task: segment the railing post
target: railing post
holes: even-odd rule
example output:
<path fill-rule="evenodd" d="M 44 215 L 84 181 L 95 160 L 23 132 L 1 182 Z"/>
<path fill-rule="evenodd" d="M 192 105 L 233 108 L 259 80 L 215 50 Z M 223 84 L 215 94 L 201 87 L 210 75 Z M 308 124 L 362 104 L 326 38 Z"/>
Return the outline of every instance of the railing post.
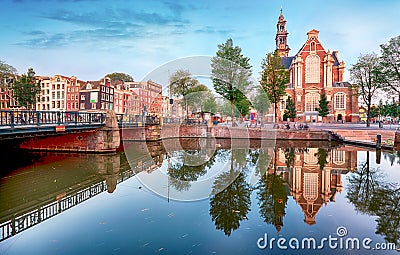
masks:
<path fill-rule="evenodd" d="M 61 113 L 59 110 L 57 113 L 57 121 L 58 125 L 61 125 Z"/>
<path fill-rule="evenodd" d="M 381 134 L 377 134 L 376 139 L 376 149 L 381 149 Z"/>
<path fill-rule="evenodd" d="M 41 122 L 40 121 L 41 115 L 39 111 L 36 111 L 37 125 L 39 126 Z"/>
<path fill-rule="evenodd" d="M 10 112 L 10 119 L 11 123 L 10 123 L 12 128 L 14 128 L 15 124 L 15 120 L 14 113 L 12 112 Z"/>

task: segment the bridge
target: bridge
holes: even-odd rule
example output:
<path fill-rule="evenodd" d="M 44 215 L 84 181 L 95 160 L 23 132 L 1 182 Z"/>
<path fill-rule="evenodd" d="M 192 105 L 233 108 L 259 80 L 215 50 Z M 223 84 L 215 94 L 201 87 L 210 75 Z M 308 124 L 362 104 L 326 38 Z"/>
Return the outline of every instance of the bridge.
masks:
<path fill-rule="evenodd" d="M 120 132 L 122 128 L 131 128 L 149 125 L 160 125 L 160 120 L 155 116 L 131 115 L 115 114 L 112 110 L 104 111 L 43 111 L 19 110 L 0 110 L 0 142 L 6 147 L 12 143 L 17 143 L 18 147 L 25 149 L 60 151 L 111 152 L 119 148 L 121 139 Z"/>
<path fill-rule="evenodd" d="M 30 136 L 33 134 L 59 132 L 72 131 L 88 129 L 94 129 L 105 126 L 106 116 L 106 111 L 100 111 L 91 112 L 81 111 L 42 111 L 20 110 L 0 110 L 0 139 L 14 138 L 20 136 Z M 119 127 L 128 126 L 158 125 L 160 123 L 158 118 L 152 116 L 116 114 Z"/>

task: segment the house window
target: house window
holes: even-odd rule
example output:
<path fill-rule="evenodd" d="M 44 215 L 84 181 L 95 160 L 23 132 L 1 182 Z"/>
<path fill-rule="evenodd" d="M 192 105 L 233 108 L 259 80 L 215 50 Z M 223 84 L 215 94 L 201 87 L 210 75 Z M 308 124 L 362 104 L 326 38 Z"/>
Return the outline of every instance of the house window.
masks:
<path fill-rule="evenodd" d="M 345 151 L 340 151 L 337 150 L 333 151 L 333 163 L 337 165 L 343 165 L 345 162 Z"/>
<path fill-rule="evenodd" d="M 305 82 L 308 83 L 319 83 L 320 81 L 320 60 L 319 56 L 315 55 L 308 55 L 305 62 L 306 68 L 306 73 Z"/>
<path fill-rule="evenodd" d="M 92 109 L 96 109 L 96 103 L 92 103 L 91 106 Z"/>
<path fill-rule="evenodd" d="M 85 109 L 85 103 L 81 103 L 80 105 L 80 109 Z"/>
<path fill-rule="evenodd" d="M 304 163 L 314 165 L 318 163 L 318 160 L 316 156 L 318 152 L 318 148 L 309 148 L 304 154 Z"/>
<path fill-rule="evenodd" d="M 309 93 L 305 95 L 305 110 L 308 111 L 315 111 L 315 110 L 319 105 L 320 95 L 317 93 Z"/>
<path fill-rule="evenodd" d="M 286 110 L 287 103 L 286 99 L 282 99 L 281 102 L 281 108 L 280 106 L 281 111 Z"/>
<path fill-rule="evenodd" d="M 81 100 L 85 100 L 85 95 L 81 95 Z"/>
<path fill-rule="evenodd" d="M 334 99 L 334 108 L 337 109 L 345 109 L 345 102 L 346 97 L 345 93 L 341 92 L 337 93 L 336 92 Z"/>

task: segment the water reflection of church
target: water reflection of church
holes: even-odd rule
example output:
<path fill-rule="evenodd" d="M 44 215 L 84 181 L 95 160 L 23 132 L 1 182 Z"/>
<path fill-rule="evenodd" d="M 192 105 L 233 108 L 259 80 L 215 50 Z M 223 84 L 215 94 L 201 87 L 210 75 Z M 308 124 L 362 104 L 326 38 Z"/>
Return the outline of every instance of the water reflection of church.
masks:
<path fill-rule="evenodd" d="M 297 149 L 291 148 L 287 149 L 281 148 L 277 149 L 277 158 L 271 161 L 272 167 L 269 168 L 269 173 L 273 173 L 274 169 L 274 164 L 276 164 L 276 174 L 281 175 L 290 190 L 290 194 L 301 208 L 305 216 L 304 221 L 310 225 L 317 223 L 315 219 L 318 212 L 322 206 L 330 202 L 334 202 L 336 194 L 342 192 L 342 174 L 346 174 L 352 169 L 357 168 L 357 152 L 343 147 L 338 149 L 328 150 L 317 148 Z M 284 212 L 275 223 L 278 230 L 283 224 L 283 220 Z M 292 154 L 290 157 L 290 150 L 292 150 Z"/>

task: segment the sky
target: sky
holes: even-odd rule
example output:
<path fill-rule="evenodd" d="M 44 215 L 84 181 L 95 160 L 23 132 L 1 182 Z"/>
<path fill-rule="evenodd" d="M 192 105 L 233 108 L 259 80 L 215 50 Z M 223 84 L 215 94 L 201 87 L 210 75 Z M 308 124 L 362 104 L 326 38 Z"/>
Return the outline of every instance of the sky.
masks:
<path fill-rule="evenodd" d="M 289 55 L 295 55 L 307 38 L 306 33 L 312 29 L 320 30 L 319 38 L 326 50 L 338 50 L 340 59 L 345 61 L 347 69 L 356 62 L 361 53 L 381 52 L 379 45 L 400 34 L 400 1 L 396 0 L 371 1 L 365 0 L 309 1 L 279 0 L 257 0 L 253 1 L 225 0 L 212 1 L 146 0 L 116 0 L 112 1 L 94 0 L 39 0 L 35 1 L 23 0 L 0 0 L 0 4 L 2 12 L 0 16 L 0 59 L 17 68 L 18 73 L 25 73 L 31 66 L 38 75 L 52 76 L 58 74 L 69 76 L 75 75 L 80 80 L 98 80 L 108 73 L 115 72 L 123 72 L 132 75 L 137 82 L 158 67 L 176 59 L 201 55 L 213 56 L 218 49 L 217 45 L 225 42 L 228 38 L 232 38 L 234 45 L 241 46 L 243 55 L 250 58 L 254 77 L 258 80 L 261 67 L 261 62 L 267 53 L 275 49 L 276 25 L 281 7 L 287 21 L 288 43 L 291 50 Z M 349 79 L 348 71 L 344 76 Z"/>

